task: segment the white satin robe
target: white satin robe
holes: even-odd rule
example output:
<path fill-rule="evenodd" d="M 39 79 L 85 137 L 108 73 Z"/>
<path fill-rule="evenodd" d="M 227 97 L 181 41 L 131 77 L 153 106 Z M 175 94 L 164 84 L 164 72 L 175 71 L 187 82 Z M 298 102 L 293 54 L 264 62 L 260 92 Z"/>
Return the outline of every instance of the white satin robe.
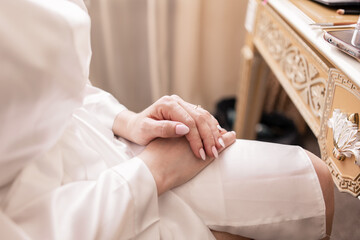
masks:
<path fill-rule="evenodd" d="M 186 184 L 157 197 L 156 186 L 152 176 L 145 164 L 136 155 L 143 148 L 124 140 L 115 138 L 111 130 L 115 116 L 125 108 L 109 94 L 88 84 L 88 77 L 90 57 L 90 20 L 82 0 L 0 0 L 0 232 L 1 239 L 57 239 L 61 240 L 104 239 L 214 239 L 209 228 L 259 239 L 318 239 L 325 234 L 325 208 L 318 179 L 309 159 L 301 148 L 239 140 L 220 155 L 219 159 Z"/>

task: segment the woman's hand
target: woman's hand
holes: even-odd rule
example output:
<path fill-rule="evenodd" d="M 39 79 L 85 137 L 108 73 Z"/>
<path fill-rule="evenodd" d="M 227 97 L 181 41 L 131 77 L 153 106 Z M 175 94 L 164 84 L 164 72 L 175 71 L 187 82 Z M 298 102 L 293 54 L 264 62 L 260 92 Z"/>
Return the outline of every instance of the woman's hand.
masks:
<path fill-rule="evenodd" d="M 205 154 L 212 157 L 218 157 L 218 149 L 225 147 L 221 134 L 222 129 L 220 127 L 217 120 L 207 111 L 198 106 L 186 102 L 176 95 L 164 96 L 142 112 L 137 114 L 133 112 L 126 110 L 120 113 L 116 118 L 113 127 L 113 131 L 116 135 L 121 136 L 140 145 L 146 145 L 155 138 L 168 138 L 185 136 L 188 141 L 193 152 L 198 158 L 206 159 Z"/>
<path fill-rule="evenodd" d="M 167 191 L 188 181 L 196 175 L 214 160 L 214 158 L 210 158 L 205 161 L 201 161 L 194 156 L 185 138 L 180 138 L 162 139 L 160 138 L 153 141 L 138 155 L 148 167 L 154 178 L 157 186 L 158 196 Z M 236 137 L 234 132 L 223 132 L 222 136 L 226 147 L 234 143 Z M 220 151 L 225 150 L 222 147 Z"/>

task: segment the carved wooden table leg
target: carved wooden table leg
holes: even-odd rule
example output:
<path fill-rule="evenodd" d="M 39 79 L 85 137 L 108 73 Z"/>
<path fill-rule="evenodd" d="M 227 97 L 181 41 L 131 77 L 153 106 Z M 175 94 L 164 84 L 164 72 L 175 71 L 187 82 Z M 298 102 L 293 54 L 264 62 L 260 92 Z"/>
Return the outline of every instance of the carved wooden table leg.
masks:
<path fill-rule="evenodd" d="M 264 96 L 265 96 L 266 78 L 270 70 L 267 65 L 254 46 L 251 41 L 250 36 L 247 36 L 247 42 L 242 51 L 244 59 L 241 76 L 238 88 L 236 112 L 236 119 L 234 129 L 237 133 L 237 138 L 250 139 L 255 139 L 256 135 L 256 130 L 255 132 L 256 125 L 259 121 L 261 116 Z"/>

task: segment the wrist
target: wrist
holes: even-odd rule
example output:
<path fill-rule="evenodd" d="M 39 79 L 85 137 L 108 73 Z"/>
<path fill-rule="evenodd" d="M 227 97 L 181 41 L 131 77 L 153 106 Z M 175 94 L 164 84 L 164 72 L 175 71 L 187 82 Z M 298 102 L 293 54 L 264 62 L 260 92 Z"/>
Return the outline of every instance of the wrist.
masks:
<path fill-rule="evenodd" d="M 153 161 L 154 157 L 156 157 L 148 153 L 145 150 L 136 157 L 140 158 L 143 161 L 148 168 L 154 179 L 157 189 L 158 196 L 159 196 L 170 189 L 170 185 L 171 185 L 168 177 L 166 177 L 164 171 L 162 171 L 162 168 L 157 165 L 155 161 Z"/>
<path fill-rule="evenodd" d="M 131 137 L 132 123 L 134 121 L 135 117 L 137 114 L 129 110 L 126 109 L 117 114 L 117 116 L 115 117 L 112 129 L 113 133 L 117 136 L 122 137 L 131 141 L 132 141 Z"/>

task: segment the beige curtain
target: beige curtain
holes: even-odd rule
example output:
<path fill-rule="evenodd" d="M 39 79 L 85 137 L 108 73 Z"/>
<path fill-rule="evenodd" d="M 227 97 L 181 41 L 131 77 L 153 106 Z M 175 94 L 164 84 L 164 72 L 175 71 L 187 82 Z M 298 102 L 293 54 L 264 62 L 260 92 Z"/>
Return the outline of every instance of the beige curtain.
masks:
<path fill-rule="evenodd" d="M 141 110 L 163 95 L 168 94 L 178 94 L 186 100 L 198 104 L 211 111 L 215 110 L 215 103 L 221 99 L 235 95 L 239 78 L 240 52 L 244 39 L 244 20 L 247 1 L 243 0 L 91 0 L 89 10 L 92 20 L 92 35 L 93 57 L 91 69 L 91 79 L 93 83 L 111 92 L 124 104 L 131 109 L 137 111 Z"/>
<path fill-rule="evenodd" d="M 171 77 L 172 86 L 171 91 L 181 96 L 187 100 L 201 105 L 208 110 L 213 111 L 216 102 L 223 98 L 235 95 L 239 78 L 240 52 L 245 33 L 244 26 L 244 18 L 247 1 L 241 0 L 203 0 L 199 1 L 185 0 L 177 0 L 177 8 L 175 12 L 175 25 L 173 55 L 173 69 Z"/>
<path fill-rule="evenodd" d="M 147 0 L 90 0 L 87 4 L 92 23 L 92 45 L 93 55 L 90 70 L 90 79 L 95 86 L 98 86 L 112 93 L 122 104 L 135 111 L 139 111 L 143 109 L 151 103 L 152 99 L 150 77 L 148 41 L 147 22 Z"/>

